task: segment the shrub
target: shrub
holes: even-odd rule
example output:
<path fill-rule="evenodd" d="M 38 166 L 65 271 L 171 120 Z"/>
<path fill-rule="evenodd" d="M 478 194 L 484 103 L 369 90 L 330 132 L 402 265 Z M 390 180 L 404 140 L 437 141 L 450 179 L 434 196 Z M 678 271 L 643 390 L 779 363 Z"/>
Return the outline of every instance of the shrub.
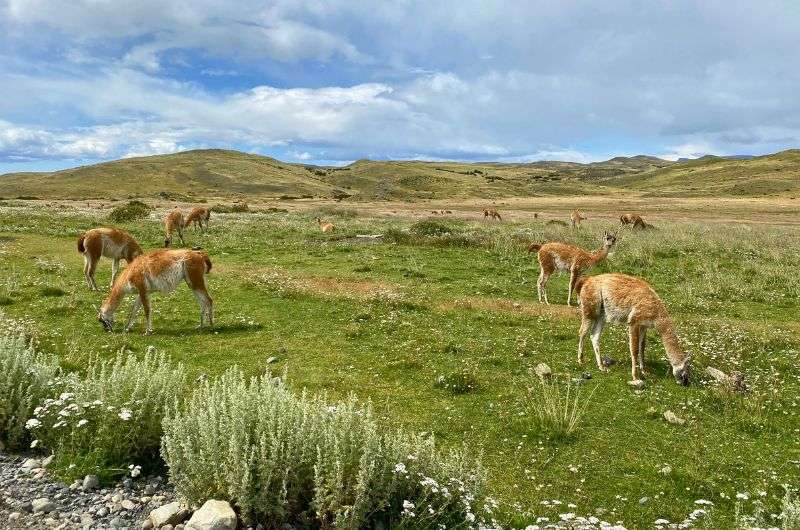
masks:
<path fill-rule="evenodd" d="M 774 519 L 771 519 L 764 505 L 760 500 L 756 500 L 753 504 L 752 513 L 748 514 L 742 513 L 741 504 L 737 503 L 736 508 L 736 528 L 739 530 L 748 530 L 760 528 L 778 528 L 775 524 Z M 782 503 L 781 512 L 778 517 L 781 525 L 780 530 L 800 530 L 800 501 L 791 490 L 787 487 Z"/>
<path fill-rule="evenodd" d="M 109 220 L 116 222 L 126 222 L 144 218 L 148 216 L 152 210 L 150 206 L 138 200 L 132 200 L 126 204 L 115 207 L 109 214 Z"/>
<path fill-rule="evenodd" d="M 34 407 L 48 395 L 59 373 L 58 363 L 54 358 L 37 353 L 26 341 L 22 334 L 16 335 L 5 334 L 0 337 L 0 436 L 10 447 L 18 449 L 26 445 L 28 434 L 24 427 L 26 423 L 33 415 Z"/>
<path fill-rule="evenodd" d="M 191 504 L 210 498 L 230 499 L 246 522 L 269 521 L 270 526 L 299 522 L 305 525 L 356 529 L 381 523 L 393 528 L 407 526 L 423 527 L 472 528 L 484 520 L 485 504 L 492 504 L 482 496 L 485 479 L 481 467 L 460 451 L 445 455 L 438 452 L 432 439 L 381 429 L 370 408 L 358 405 L 354 399 L 328 407 L 323 398 L 293 393 L 279 380 L 266 376 L 247 380 L 238 369 L 231 369 L 217 380 L 202 383 L 183 409 L 174 408 L 166 420 L 162 452 L 177 492 Z"/>
<path fill-rule="evenodd" d="M 247 203 L 235 203 L 228 205 L 218 204 L 212 207 L 212 211 L 216 213 L 245 213 L 250 211 L 249 207 Z"/>
<path fill-rule="evenodd" d="M 157 461 L 162 433 L 161 425 L 167 405 L 177 402 L 184 391 L 186 378 L 183 366 L 170 364 L 165 356 L 148 351 L 141 360 L 120 354 L 115 359 L 92 362 L 85 378 L 75 378 L 65 386 L 59 397 L 46 399 L 36 408 L 31 430 L 43 446 L 53 450 L 56 456 L 54 467 L 59 474 L 68 479 L 93 474 L 109 477 L 124 472 L 127 465 Z"/>
<path fill-rule="evenodd" d="M 345 219 L 357 218 L 359 214 L 357 210 L 350 208 L 344 208 L 328 205 L 324 205 L 310 211 L 309 214 L 312 217 L 322 217 L 333 216 Z"/>
<path fill-rule="evenodd" d="M 426 220 L 418 221 L 411 226 L 411 232 L 420 236 L 441 236 L 454 233 L 455 231 L 453 228 L 441 222 L 434 220 L 428 219 Z"/>
<path fill-rule="evenodd" d="M 535 423 L 538 428 L 557 439 L 569 439 L 578 431 L 584 413 L 591 399 L 591 393 L 585 400 L 581 399 L 580 386 L 573 383 L 566 377 L 563 384 L 555 377 L 549 380 L 537 381 L 531 391 L 529 406 Z"/>

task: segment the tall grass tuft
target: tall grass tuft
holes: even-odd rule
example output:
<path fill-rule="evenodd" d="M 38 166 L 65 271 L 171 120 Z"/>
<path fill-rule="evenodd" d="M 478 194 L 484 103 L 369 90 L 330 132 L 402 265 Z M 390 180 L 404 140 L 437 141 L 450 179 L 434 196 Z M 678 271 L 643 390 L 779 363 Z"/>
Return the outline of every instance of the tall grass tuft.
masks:
<path fill-rule="evenodd" d="M 528 406 L 534 421 L 538 429 L 558 440 L 572 439 L 580 428 L 583 416 L 596 388 L 584 399 L 581 395 L 581 386 L 573 383 L 566 377 L 563 383 L 554 377 L 550 379 L 542 380 L 536 379 L 533 387 L 530 391 Z"/>
<path fill-rule="evenodd" d="M 492 509 L 491 501 L 484 501 L 484 476 L 481 466 L 460 451 L 445 455 L 438 452 L 432 439 L 381 428 L 369 407 L 358 405 L 354 399 L 329 407 L 323 398 L 293 393 L 278 379 L 265 376 L 248 380 L 238 369 L 231 369 L 218 379 L 201 384 L 183 408 L 172 409 L 165 423 L 162 453 L 177 492 L 193 504 L 212 497 L 231 500 L 246 522 L 267 521 L 276 528 L 285 523 L 297 523 L 326 528 L 364 528 L 380 523 L 395 528 L 413 522 L 415 527 L 473 528 L 485 518 L 485 508 Z"/>
<path fill-rule="evenodd" d="M 89 372 L 82 378 L 75 377 L 68 383 L 58 397 L 46 398 L 35 411 L 33 420 L 28 426 L 41 445 L 55 451 L 54 469 L 66 479 L 91 474 L 109 477 L 125 472 L 129 465 L 144 465 L 158 461 L 163 419 L 167 406 L 179 401 L 186 388 L 186 377 L 182 365 L 172 365 L 163 354 L 148 351 L 140 361 L 132 355 L 124 356 L 120 353 L 115 359 L 90 363 Z"/>
<path fill-rule="evenodd" d="M 16 449 L 24 447 L 30 439 L 25 427 L 26 422 L 32 417 L 36 405 L 48 395 L 60 372 L 56 359 L 36 352 L 21 334 L 2 334 L 0 338 L 0 436 L 9 447 Z"/>

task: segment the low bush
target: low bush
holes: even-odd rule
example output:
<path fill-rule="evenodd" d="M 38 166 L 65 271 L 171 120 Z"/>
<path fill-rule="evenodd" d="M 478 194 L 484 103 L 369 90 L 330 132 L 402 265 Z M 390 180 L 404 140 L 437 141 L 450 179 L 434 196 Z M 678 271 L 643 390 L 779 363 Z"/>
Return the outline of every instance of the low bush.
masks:
<path fill-rule="evenodd" d="M 211 208 L 212 212 L 219 213 L 245 213 L 250 211 L 249 207 L 247 203 L 234 203 L 230 205 L 219 204 L 215 205 Z"/>
<path fill-rule="evenodd" d="M 413 224 L 410 229 L 413 234 L 421 236 L 441 236 L 455 233 L 457 230 L 439 221 L 429 219 L 420 221 Z"/>
<path fill-rule="evenodd" d="M 56 383 L 60 368 L 55 358 L 37 353 L 25 339 L 23 335 L 0 335 L 0 437 L 10 447 L 16 449 L 26 447 L 29 437 L 24 425 L 33 415 L 36 405 L 52 392 L 52 386 Z"/>
<path fill-rule="evenodd" d="M 185 390 L 185 373 L 182 365 L 171 365 L 164 356 L 148 351 L 140 361 L 132 355 L 125 356 L 121 354 L 112 360 L 92 362 L 85 377 L 75 377 L 64 385 L 59 396 L 46 399 L 35 409 L 33 419 L 28 422 L 29 431 L 38 439 L 41 446 L 52 450 L 56 457 L 53 466 L 57 473 L 65 478 L 81 477 L 87 474 L 96 474 L 106 478 L 125 472 L 129 464 L 147 464 L 158 461 L 162 424 L 166 407 L 179 401 Z"/>
<path fill-rule="evenodd" d="M 115 207 L 109 214 L 109 220 L 119 223 L 132 221 L 134 220 L 146 218 L 151 212 L 152 208 L 143 202 L 136 200 L 131 200 L 126 204 Z"/>
<path fill-rule="evenodd" d="M 344 208 L 328 205 L 324 205 L 310 211 L 309 214 L 312 217 L 321 217 L 334 216 L 339 218 L 348 219 L 356 218 L 360 215 L 357 210 L 350 208 Z"/>
<path fill-rule="evenodd" d="M 381 524 L 391 528 L 477 528 L 494 510 L 494 502 L 484 496 L 484 470 L 463 452 L 440 453 L 431 438 L 383 430 L 374 417 L 371 408 L 358 405 L 354 399 L 329 407 L 323 398 L 293 393 L 278 379 L 267 376 L 247 380 L 239 370 L 231 369 L 216 380 L 203 382 L 183 408 L 174 408 L 165 422 L 162 454 L 177 492 L 191 504 L 215 497 L 232 501 L 246 522 L 266 521 L 274 528 L 290 522 L 322 528 L 371 528 Z"/>
<path fill-rule="evenodd" d="M 438 375 L 434 386 L 443 389 L 447 390 L 454 395 L 465 394 L 473 391 L 477 388 L 476 369 L 470 366 L 463 366 L 457 370 L 446 374 L 442 374 Z"/>

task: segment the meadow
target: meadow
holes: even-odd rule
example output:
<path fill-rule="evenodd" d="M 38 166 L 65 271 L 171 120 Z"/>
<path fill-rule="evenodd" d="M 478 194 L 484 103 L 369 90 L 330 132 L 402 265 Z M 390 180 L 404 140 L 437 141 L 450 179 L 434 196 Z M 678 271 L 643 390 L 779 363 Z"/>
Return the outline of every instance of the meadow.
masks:
<path fill-rule="evenodd" d="M 658 337 L 649 334 L 647 387 L 639 393 L 630 389 L 626 329 L 609 326 L 603 336 L 602 353 L 620 361 L 608 375 L 576 362 L 578 311 L 565 305 L 567 276 L 553 277 L 548 287 L 550 307 L 535 301 L 538 265 L 524 243 L 561 240 L 596 249 L 605 230 L 618 229 L 615 215 L 590 215 L 580 231 L 521 216 L 499 223 L 484 222 L 476 215 L 420 220 L 419 215 L 389 215 L 344 204 L 313 204 L 290 212 L 258 210 L 248 213 L 214 214 L 206 234 L 187 230 L 187 244 L 203 246 L 214 264 L 207 285 L 214 302 L 216 326 L 211 330 L 197 330 L 198 308 L 188 289 L 153 297 L 154 335 L 120 332 L 129 304 L 122 306 L 116 333 L 103 332 L 94 309 L 106 294 L 87 290 L 75 238 L 87 228 L 107 224 L 108 211 L 70 202 L 49 207 L 39 202 L 7 201 L 0 206 L 0 310 L 35 337 L 39 350 L 57 355 L 62 366 L 82 372 L 94 356 L 109 358 L 121 351 L 143 356 L 149 345 L 186 365 L 190 380 L 238 365 L 248 375 L 285 373 L 291 387 L 342 399 L 352 394 L 371 403 L 382 422 L 434 435 L 440 446 L 480 450 L 492 493 L 500 500 L 508 523 L 522 527 L 542 516 L 557 521 L 561 514 L 593 515 L 634 528 L 651 527 L 658 518 L 680 523 L 699 506 L 710 513 L 696 524 L 712 528 L 730 528 L 738 512 L 778 514 L 786 488 L 800 485 L 800 283 L 800 235 L 792 225 L 661 220 L 654 231 L 620 231 L 616 252 L 589 274 L 620 271 L 646 278 L 663 298 L 694 361 L 693 385 L 683 389 L 672 379 Z M 550 365 L 560 381 L 585 378 L 576 387 L 579 402 L 586 407 L 577 431 L 567 437 L 534 421 L 538 381 L 532 370 L 540 361 Z M 162 245 L 162 206 L 144 220 L 121 224 L 148 250 Z M 751 391 L 741 396 L 717 388 L 703 372 L 706 366 L 743 373 Z M 337 224 L 334 233 L 322 234 L 312 219 L 318 214 Z M 104 259 L 98 269 L 97 284 L 107 286 L 111 263 Z M 687 420 L 683 426 L 668 424 L 662 416 L 668 409 Z"/>

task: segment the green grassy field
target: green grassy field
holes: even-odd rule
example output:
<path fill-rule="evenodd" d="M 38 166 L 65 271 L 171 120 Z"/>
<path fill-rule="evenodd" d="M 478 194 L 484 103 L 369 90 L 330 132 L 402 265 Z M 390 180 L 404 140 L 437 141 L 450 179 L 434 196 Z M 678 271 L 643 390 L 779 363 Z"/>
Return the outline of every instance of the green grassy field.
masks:
<path fill-rule="evenodd" d="M 58 354 L 64 366 L 80 370 L 94 353 L 106 358 L 123 349 L 140 354 L 151 344 L 187 365 L 193 375 L 219 373 L 236 363 L 252 374 L 285 370 L 292 386 L 326 392 L 334 399 L 352 393 L 371 402 L 387 422 L 434 434 L 443 446 L 481 448 L 493 491 L 509 512 L 528 514 L 519 523 L 569 512 L 588 515 L 604 509 L 603 518 L 635 528 L 649 528 L 656 519 L 683 520 L 701 498 L 714 502 L 711 528 L 729 528 L 738 502 L 746 513 L 757 499 L 771 513 L 778 512 L 784 484 L 800 485 L 800 327 L 797 317 L 800 306 L 800 236 L 795 227 L 760 225 L 705 226 L 686 222 L 659 223 L 659 231 L 621 234 L 616 252 L 593 272 L 619 271 L 646 277 L 663 297 L 695 362 L 693 385 L 685 389 L 673 382 L 658 338 L 650 336 L 647 388 L 639 394 L 631 390 L 625 329 L 609 327 L 603 336 L 602 351 L 621 362 L 607 375 L 576 363 L 578 311 L 565 307 L 566 277 L 554 277 L 549 284 L 550 307 L 539 305 L 534 296 L 538 265 L 520 243 L 558 239 L 594 248 L 611 221 L 590 220 L 580 232 L 529 220 L 492 224 L 476 221 L 444 220 L 451 233 L 431 237 L 408 231 L 414 220 L 356 216 L 346 208 L 325 211 L 338 228 L 333 234 L 321 234 L 312 220 L 315 212 L 215 215 L 206 235 L 190 232 L 186 243 L 207 249 L 214 265 L 207 284 L 215 302 L 216 328 L 196 331 L 198 308 L 187 288 L 153 298 L 155 335 L 102 331 L 93 308 L 105 295 L 87 290 L 74 240 L 82 230 L 107 223 L 95 209 L 0 206 L 0 310 L 26 327 L 44 350 Z M 577 377 L 588 371 L 593 377 L 580 386 L 581 400 L 591 399 L 576 436 L 565 439 L 535 427 L 529 406 L 536 378 L 530 371 L 539 362 L 547 362 L 556 373 Z M 705 366 L 742 371 L 753 391 L 744 396 L 730 396 L 710 384 L 702 372 Z M 158 211 L 150 219 L 125 226 L 148 249 L 163 242 Z M 468 383 L 470 391 L 455 393 L 436 384 L 439 377 Z M 685 426 L 668 425 L 660 416 L 667 409 L 688 420 Z M 109 282 L 110 262 L 102 260 L 97 284 Z M 382 242 L 364 241 L 358 234 L 385 234 Z M 127 317 L 127 303 L 117 322 Z"/>

